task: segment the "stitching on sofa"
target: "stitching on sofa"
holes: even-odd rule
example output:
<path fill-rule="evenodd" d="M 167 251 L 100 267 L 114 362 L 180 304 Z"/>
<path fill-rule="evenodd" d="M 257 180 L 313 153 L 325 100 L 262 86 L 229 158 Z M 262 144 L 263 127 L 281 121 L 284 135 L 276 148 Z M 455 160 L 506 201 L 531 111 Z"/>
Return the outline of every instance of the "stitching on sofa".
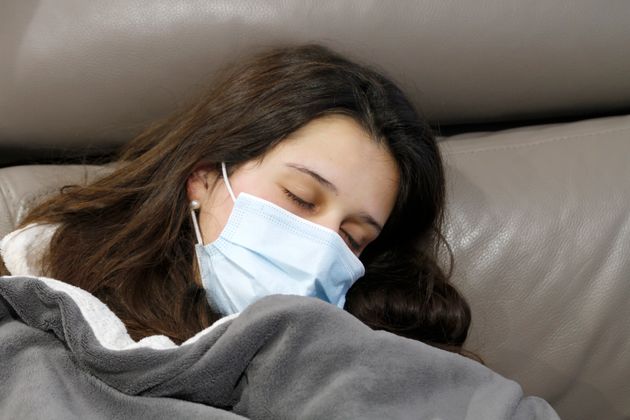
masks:
<path fill-rule="evenodd" d="M 621 128 L 603 130 L 587 133 L 566 136 L 554 137 L 530 143 L 498 147 L 490 147 L 481 149 L 465 151 L 457 151 L 449 152 L 448 149 L 444 151 L 445 155 L 448 156 L 470 154 L 481 152 L 513 149 L 538 145 L 557 141 L 583 137 L 593 136 L 595 135 L 612 133 L 630 130 L 630 126 Z"/>
<path fill-rule="evenodd" d="M 9 205 L 9 200 L 7 196 L 5 196 L 3 191 L 0 191 L 0 195 L 2 198 L 0 201 L 3 205 L 3 210 L 8 217 L 8 221 L 11 223 L 11 227 L 13 227 L 15 218 L 14 212 L 12 211 L 13 207 Z M 5 223 L 0 223 L 0 227 L 1 226 Z M 2 235 L 0 232 L 0 236 Z"/>
<path fill-rule="evenodd" d="M 4 181 L 0 185 L 0 195 L 2 196 L 3 200 L 2 200 L 6 211 L 5 214 L 9 215 L 9 220 L 13 221 L 15 217 L 16 213 L 15 211 L 15 207 L 10 205 L 11 202 L 15 203 L 19 200 L 14 193 L 14 190 L 8 186 Z"/>

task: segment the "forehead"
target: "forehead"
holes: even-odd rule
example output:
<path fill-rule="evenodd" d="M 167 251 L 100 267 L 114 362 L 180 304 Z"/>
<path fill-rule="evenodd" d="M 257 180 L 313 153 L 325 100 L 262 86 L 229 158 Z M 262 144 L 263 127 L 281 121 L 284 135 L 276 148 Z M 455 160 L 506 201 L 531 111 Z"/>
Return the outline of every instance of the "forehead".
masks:
<path fill-rule="evenodd" d="M 343 115 L 330 115 L 313 120 L 293 133 L 264 157 L 263 164 L 274 170 L 289 170 L 286 165 L 290 163 L 296 163 L 314 170 L 336 186 L 342 199 L 361 207 L 360 211 L 369 211 L 381 221 L 386 220 L 394 204 L 398 188 L 398 171 L 396 163 L 384 142 L 378 144 L 353 118 Z"/>

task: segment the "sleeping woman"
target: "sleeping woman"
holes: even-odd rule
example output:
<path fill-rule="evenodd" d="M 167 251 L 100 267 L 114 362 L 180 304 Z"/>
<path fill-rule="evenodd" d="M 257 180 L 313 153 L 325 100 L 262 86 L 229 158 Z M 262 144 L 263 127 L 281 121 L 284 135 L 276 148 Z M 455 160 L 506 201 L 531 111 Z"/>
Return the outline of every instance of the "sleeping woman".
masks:
<path fill-rule="evenodd" d="M 369 327 L 404 337 L 400 342 L 414 340 L 480 361 L 477 356 L 463 349 L 472 316 L 464 297 L 449 283 L 450 273 L 438 265 L 438 250 L 446 246 L 452 267 L 452 254 L 441 232 L 445 201 L 445 176 L 439 150 L 430 129 L 398 87 L 375 69 L 353 62 L 324 46 L 312 44 L 268 49 L 224 68 L 208 89 L 192 103 L 150 126 L 125 146 L 109 173 L 89 185 L 64 187 L 61 192 L 30 210 L 18 229 L 3 240 L 4 252 L 20 234 L 40 238 L 41 252 L 25 273 L 5 257 L 7 275 L 33 274 L 61 280 L 93 294 L 120 319 L 133 340 L 163 334 L 178 346 L 227 315 L 234 319 L 264 297 L 280 294 L 310 297 L 344 310 Z"/>

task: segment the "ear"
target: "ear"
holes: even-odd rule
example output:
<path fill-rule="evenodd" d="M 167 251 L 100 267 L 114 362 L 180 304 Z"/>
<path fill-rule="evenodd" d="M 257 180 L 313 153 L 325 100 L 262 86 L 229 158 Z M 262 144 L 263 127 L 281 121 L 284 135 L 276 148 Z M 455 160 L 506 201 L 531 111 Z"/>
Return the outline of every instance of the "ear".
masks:
<path fill-rule="evenodd" d="M 209 191 L 209 178 L 213 173 L 206 167 L 202 167 L 204 168 L 199 168 L 193 171 L 189 176 L 186 183 L 187 193 L 188 200 L 196 200 L 200 202 L 204 201 Z"/>

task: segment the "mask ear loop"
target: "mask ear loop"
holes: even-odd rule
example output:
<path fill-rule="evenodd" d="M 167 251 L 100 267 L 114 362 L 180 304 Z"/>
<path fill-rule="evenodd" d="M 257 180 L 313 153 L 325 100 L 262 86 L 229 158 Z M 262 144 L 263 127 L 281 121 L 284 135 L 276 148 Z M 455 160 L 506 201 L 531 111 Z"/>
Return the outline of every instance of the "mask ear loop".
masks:
<path fill-rule="evenodd" d="M 236 198 L 234 194 L 228 179 L 225 162 L 221 162 L 222 167 L 222 171 L 223 177 L 224 180 L 229 193 L 234 203 L 236 200 Z"/>
<path fill-rule="evenodd" d="M 190 209 L 191 217 L 194 229 L 198 244 L 203 245 L 203 241 L 200 229 L 198 223 L 195 211 L 200 208 L 200 203 L 196 200 L 192 200 L 189 205 Z M 234 203 L 236 199 L 230 184 L 227 176 L 227 172 L 225 162 L 222 162 L 222 172 L 225 183 L 229 193 Z"/>

